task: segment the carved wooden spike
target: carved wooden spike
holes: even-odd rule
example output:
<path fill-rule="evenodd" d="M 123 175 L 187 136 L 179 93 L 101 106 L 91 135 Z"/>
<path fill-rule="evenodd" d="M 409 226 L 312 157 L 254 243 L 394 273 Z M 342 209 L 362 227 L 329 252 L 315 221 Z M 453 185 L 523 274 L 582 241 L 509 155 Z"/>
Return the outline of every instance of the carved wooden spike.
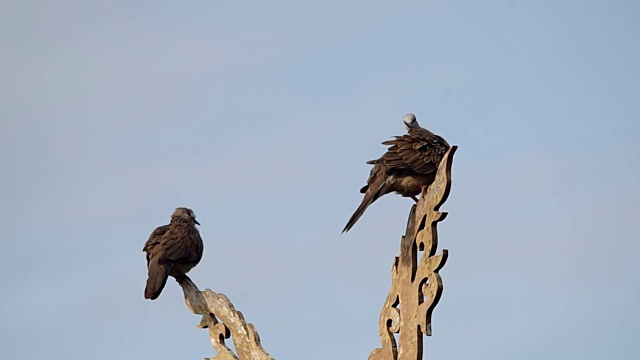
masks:
<path fill-rule="evenodd" d="M 412 207 L 409 216 L 405 235 L 401 238 L 400 256 L 395 258 L 391 273 L 392 279 L 391 288 L 380 315 L 379 328 L 382 347 L 374 349 L 369 356 L 369 360 L 422 360 L 423 334 L 431 336 L 431 315 L 441 296 L 443 287 L 438 271 L 444 266 L 449 253 L 445 248 L 437 256 L 437 223 L 445 218 L 446 214 L 438 211 L 449 195 L 451 184 L 451 166 L 457 146 L 452 146 L 439 165 L 435 180 L 429 187 L 418 203 Z M 397 343 L 394 333 L 399 334 Z"/>
<path fill-rule="evenodd" d="M 185 277 L 181 284 L 185 298 L 185 302 L 190 311 L 203 316 L 197 327 L 208 328 L 212 346 L 219 353 L 209 360 L 275 360 L 262 347 L 258 333 L 252 324 L 247 324 L 241 312 L 236 311 L 229 299 L 223 294 L 219 294 L 210 290 L 200 291 L 190 278 Z M 225 343 L 225 339 L 232 338 L 236 352 L 235 354 Z"/>

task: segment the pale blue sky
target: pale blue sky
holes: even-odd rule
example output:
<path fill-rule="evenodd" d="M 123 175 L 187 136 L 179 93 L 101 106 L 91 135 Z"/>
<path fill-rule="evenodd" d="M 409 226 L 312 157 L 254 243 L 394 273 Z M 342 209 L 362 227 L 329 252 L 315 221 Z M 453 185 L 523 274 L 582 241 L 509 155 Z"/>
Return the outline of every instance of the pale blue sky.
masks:
<path fill-rule="evenodd" d="M 0 311 L 0 359 L 200 359 L 213 353 L 206 332 L 195 328 L 198 318 L 186 310 L 179 287 L 171 280 L 157 302 L 143 300 L 146 267 L 141 247 L 154 227 L 165 224 L 175 206 L 190 206 L 198 213 L 206 254 L 191 276 L 199 286 L 227 294 L 259 332 L 266 349 L 278 359 L 364 359 L 379 343 L 377 321 L 389 287 L 391 267 L 412 201 L 389 195 L 373 205 L 349 234 L 339 233 L 362 197 L 358 192 L 369 174 L 365 161 L 384 153 L 380 142 L 404 131 L 401 121 L 404 113 L 415 112 L 421 124 L 460 146 L 454 163 L 452 195 L 443 208 L 451 214 L 440 227 L 440 245 L 450 250 L 449 262 L 441 272 L 446 290 L 433 316 L 433 337 L 426 339 L 425 352 L 429 359 L 637 359 L 640 331 L 639 244 L 640 222 L 640 163 L 637 139 L 640 128 L 640 3 L 636 1 L 272 1 L 268 2 L 196 1 L 0 1 L 0 204 L 3 247 Z"/>

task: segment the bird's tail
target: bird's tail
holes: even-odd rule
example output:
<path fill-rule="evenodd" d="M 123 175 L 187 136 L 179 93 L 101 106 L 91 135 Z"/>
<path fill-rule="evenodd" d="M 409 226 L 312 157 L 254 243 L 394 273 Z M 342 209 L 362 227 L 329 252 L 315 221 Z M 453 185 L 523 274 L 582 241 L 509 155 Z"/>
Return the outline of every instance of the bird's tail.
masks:
<path fill-rule="evenodd" d="M 148 266 L 148 278 L 146 283 L 145 294 L 145 299 L 149 299 L 154 300 L 159 296 L 163 289 L 168 279 L 169 273 L 171 266 L 168 264 L 163 264 L 159 263 L 157 258 L 152 258 Z"/>
<path fill-rule="evenodd" d="M 372 170 L 367 185 L 360 190 L 365 193 L 362 201 L 349 220 L 342 232 L 343 233 L 348 232 L 356 223 L 370 205 L 383 195 L 387 193 L 389 188 L 394 180 L 393 175 L 390 176 L 385 173 L 385 168 L 380 165 L 376 165 Z"/>

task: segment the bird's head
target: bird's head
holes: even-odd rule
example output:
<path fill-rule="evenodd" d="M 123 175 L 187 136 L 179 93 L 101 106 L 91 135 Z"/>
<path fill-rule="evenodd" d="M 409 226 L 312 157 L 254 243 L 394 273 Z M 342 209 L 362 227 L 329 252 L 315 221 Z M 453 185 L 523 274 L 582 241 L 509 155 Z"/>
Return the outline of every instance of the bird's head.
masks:
<path fill-rule="evenodd" d="M 194 223 L 198 225 L 200 225 L 200 223 L 196 220 L 196 216 L 194 212 L 190 208 L 180 207 L 175 209 L 174 213 L 172 215 L 172 220 L 175 219 L 189 223 Z"/>
<path fill-rule="evenodd" d="M 416 118 L 414 114 L 409 113 L 404 116 L 403 121 L 404 124 L 406 129 L 409 130 L 409 129 L 419 127 L 419 125 Z"/>

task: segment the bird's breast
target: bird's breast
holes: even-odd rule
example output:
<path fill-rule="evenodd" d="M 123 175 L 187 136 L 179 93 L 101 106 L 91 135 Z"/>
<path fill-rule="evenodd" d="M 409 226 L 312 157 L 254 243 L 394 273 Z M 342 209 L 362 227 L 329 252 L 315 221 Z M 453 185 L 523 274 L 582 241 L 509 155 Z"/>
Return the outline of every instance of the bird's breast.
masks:
<path fill-rule="evenodd" d="M 421 191 L 421 187 L 430 185 L 434 181 L 435 173 L 426 175 L 418 174 L 412 174 L 399 177 L 395 182 L 393 190 L 404 196 L 413 196 L 418 195 Z"/>

